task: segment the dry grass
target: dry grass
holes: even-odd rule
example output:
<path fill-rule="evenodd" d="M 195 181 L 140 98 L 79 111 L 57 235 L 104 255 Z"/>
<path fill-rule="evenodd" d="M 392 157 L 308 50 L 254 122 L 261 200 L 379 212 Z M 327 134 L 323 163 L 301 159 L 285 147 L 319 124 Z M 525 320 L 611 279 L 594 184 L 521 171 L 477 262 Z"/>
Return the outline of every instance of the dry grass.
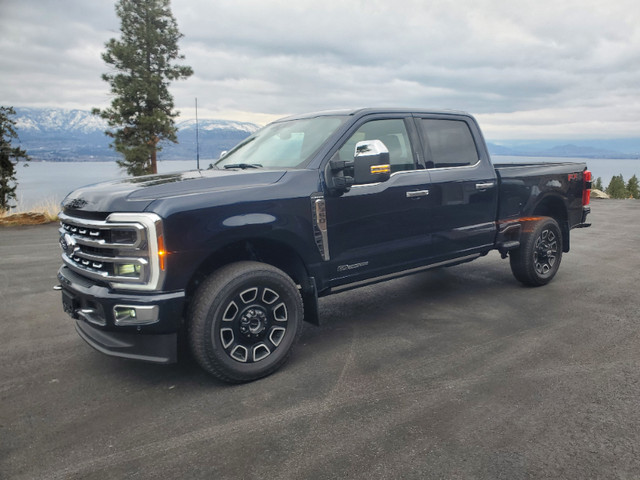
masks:
<path fill-rule="evenodd" d="M 4 212 L 0 212 L 0 226 L 8 226 L 33 225 L 49 223 L 58 221 L 58 213 L 60 209 L 59 203 L 53 199 L 49 199 L 25 211 L 19 207 L 14 210 Z"/>

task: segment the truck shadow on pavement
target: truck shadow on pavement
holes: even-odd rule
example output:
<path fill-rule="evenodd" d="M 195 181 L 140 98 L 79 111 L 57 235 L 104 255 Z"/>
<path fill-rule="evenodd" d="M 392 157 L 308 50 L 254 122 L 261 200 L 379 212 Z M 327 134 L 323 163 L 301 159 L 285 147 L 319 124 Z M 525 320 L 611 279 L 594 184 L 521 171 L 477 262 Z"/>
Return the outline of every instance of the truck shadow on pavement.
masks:
<path fill-rule="evenodd" d="M 320 299 L 321 326 L 304 324 L 300 342 L 284 370 L 289 370 L 301 367 L 303 371 L 307 369 L 307 364 L 324 363 L 323 355 L 330 355 L 333 347 L 343 339 L 346 329 L 357 330 L 358 340 L 365 338 L 381 341 L 400 330 L 416 329 L 425 332 L 457 328 L 456 323 L 471 321 L 477 314 L 478 305 L 499 295 L 522 291 L 522 287 L 511 275 L 508 265 L 494 258 L 477 260 L 472 264 L 449 268 L 441 268 L 345 292 Z M 233 387 L 210 376 L 201 370 L 189 353 L 187 345 L 182 344 L 179 353 L 179 363 L 166 366 L 103 356 L 87 348 L 85 368 L 101 370 L 104 375 L 120 375 L 123 382 L 142 383 L 169 388 L 173 385 L 196 389 L 214 386 L 229 388 Z"/>

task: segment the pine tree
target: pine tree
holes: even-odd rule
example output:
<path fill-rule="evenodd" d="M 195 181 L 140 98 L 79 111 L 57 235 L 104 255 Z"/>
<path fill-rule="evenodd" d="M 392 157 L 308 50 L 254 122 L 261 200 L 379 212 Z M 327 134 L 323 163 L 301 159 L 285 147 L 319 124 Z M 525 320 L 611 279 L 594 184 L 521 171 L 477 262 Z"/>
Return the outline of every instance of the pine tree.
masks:
<path fill-rule="evenodd" d="M 629 197 L 628 195 L 624 180 L 621 174 L 617 176 L 613 176 L 605 192 L 612 198 L 620 199 Z"/>
<path fill-rule="evenodd" d="M 170 0 L 120 0 L 116 5 L 116 12 L 121 21 L 121 39 L 110 39 L 106 44 L 106 50 L 102 55 L 103 60 L 114 69 L 101 77 L 109 83 L 114 97 L 110 107 L 102 110 L 94 108 L 93 113 L 107 120 L 109 130 L 105 133 L 113 139 L 112 147 L 124 156 L 124 160 L 118 160 L 118 165 L 126 169 L 130 175 L 157 173 L 157 152 L 161 150 L 160 141 L 167 140 L 177 143 L 176 129 L 174 120 L 178 113 L 174 108 L 173 98 L 168 89 L 169 83 L 174 80 L 185 79 L 193 74 L 191 67 L 175 64 L 174 60 L 183 60 L 184 56 L 179 54 L 178 41 L 182 36 L 170 9 Z"/>
<path fill-rule="evenodd" d="M 5 212 L 16 205 L 10 205 L 11 200 L 16 200 L 16 195 L 17 183 L 15 173 L 16 166 L 21 159 L 26 161 L 30 160 L 25 150 L 12 146 L 11 141 L 19 139 L 15 129 L 16 121 L 10 117 L 15 115 L 15 110 L 11 107 L 0 107 L 0 212 Z"/>
<path fill-rule="evenodd" d="M 597 177 L 596 181 L 593 183 L 593 187 L 591 188 L 603 191 L 604 189 L 601 177 Z"/>
<path fill-rule="evenodd" d="M 626 188 L 627 192 L 627 194 L 635 199 L 640 199 L 640 188 L 637 176 L 634 174 L 630 179 L 627 184 Z"/>

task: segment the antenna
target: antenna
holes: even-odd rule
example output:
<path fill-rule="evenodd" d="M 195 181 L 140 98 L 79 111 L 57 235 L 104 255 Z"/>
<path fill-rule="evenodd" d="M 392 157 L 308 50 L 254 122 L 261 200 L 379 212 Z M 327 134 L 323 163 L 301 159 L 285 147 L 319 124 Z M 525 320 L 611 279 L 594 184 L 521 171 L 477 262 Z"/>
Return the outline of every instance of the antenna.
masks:
<path fill-rule="evenodd" d="M 199 135 L 198 130 L 199 132 L 198 123 L 198 107 L 197 96 L 195 99 L 195 104 L 196 126 L 196 153 L 197 169 L 200 170 L 199 151 Z"/>

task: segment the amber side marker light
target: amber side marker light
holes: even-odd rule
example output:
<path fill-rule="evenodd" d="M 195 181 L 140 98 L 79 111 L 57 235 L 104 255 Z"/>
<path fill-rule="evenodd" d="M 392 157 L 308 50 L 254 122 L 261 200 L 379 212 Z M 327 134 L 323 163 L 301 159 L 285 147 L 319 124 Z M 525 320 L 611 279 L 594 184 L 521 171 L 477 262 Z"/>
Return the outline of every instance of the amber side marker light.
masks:
<path fill-rule="evenodd" d="M 498 222 L 503 232 L 509 229 L 514 225 L 521 225 L 522 232 L 527 233 L 533 231 L 536 222 L 542 219 L 542 217 L 522 217 L 514 219 L 500 221 Z"/>
<path fill-rule="evenodd" d="M 165 262 L 167 254 L 168 253 L 165 249 L 164 243 L 164 239 L 162 235 L 161 234 L 158 238 L 158 249 L 159 265 L 161 270 L 164 271 L 165 269 Z"/>
<path fill-rule="evenodd" d="M 520 217 L 520 218 L 505 220 L 499 221 L 500 226 L 501 225 L 506 225 L 516 223 L 535 222 L 539 221 L 543 217 Z"/>

